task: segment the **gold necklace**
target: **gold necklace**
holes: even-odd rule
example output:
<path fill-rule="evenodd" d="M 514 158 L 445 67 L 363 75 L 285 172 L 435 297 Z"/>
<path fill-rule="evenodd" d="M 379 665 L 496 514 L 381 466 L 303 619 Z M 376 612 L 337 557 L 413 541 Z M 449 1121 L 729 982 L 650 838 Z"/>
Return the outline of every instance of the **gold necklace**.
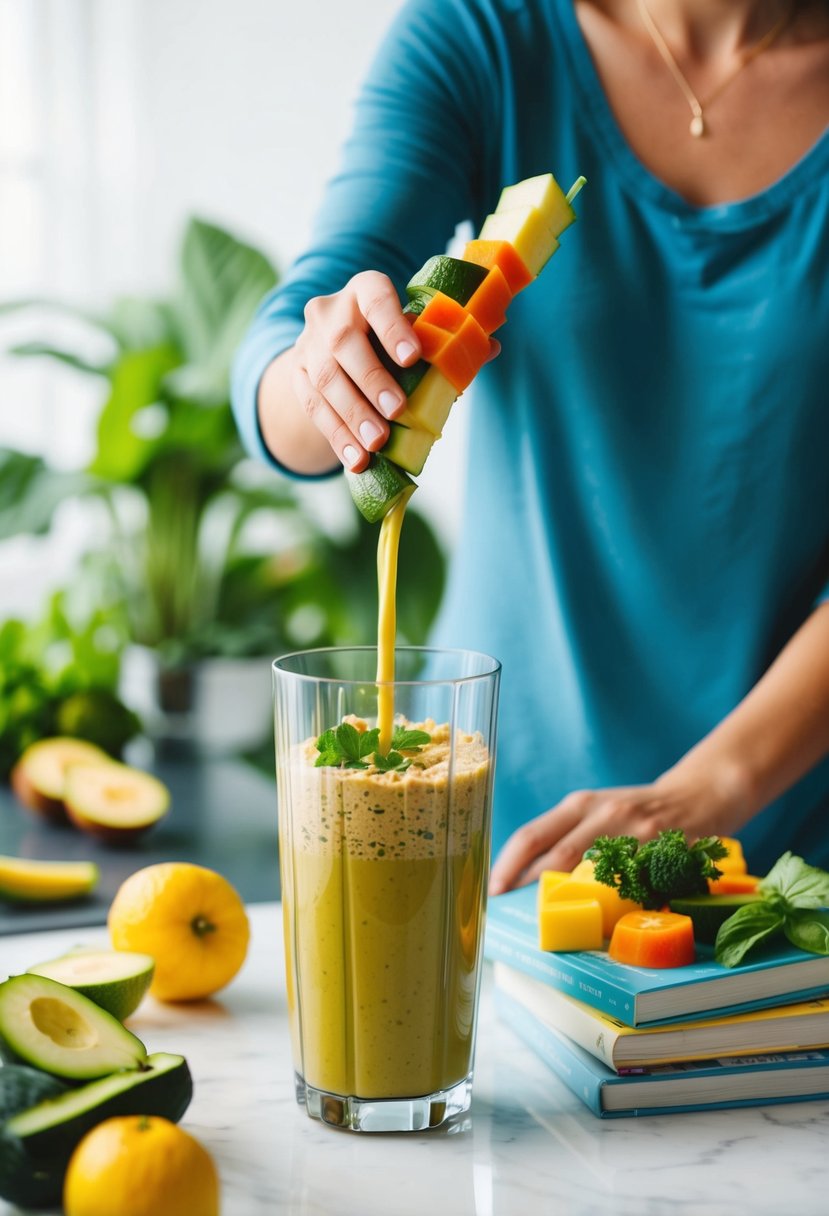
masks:
<path fill-rule="evenodd" d="M 645 0 L 637 0 L 641 19 L 654 44 L 688 103 L 692 113 L 689 129 L 691 136 L 698 138 L 703 136 L 706 131 L 704 112 L 711 104 L 749 63 L 772 45 L 787 25 L 793 12 L 794 3 L 790 3 L 781 18 L 754 46 L 744 53 L 737 65 L 702 102 L 697 98 L 646 6 Z"/>

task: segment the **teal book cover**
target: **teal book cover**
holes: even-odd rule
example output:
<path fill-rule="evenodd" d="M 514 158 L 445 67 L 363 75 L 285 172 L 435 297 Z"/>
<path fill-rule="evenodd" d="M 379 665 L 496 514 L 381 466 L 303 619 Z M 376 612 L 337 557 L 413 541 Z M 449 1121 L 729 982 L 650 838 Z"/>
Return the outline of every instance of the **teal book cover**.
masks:
<path fill-rule="evenodd" d="M 640 968 L 614 962 L 605 951 L 544 952 L 538 946 L 537 883 L 489 899 L 485 945 L 486 958 L 506 963 L 634 1027 L 745 1011 L 821 995 L 829 991 L 829 956 L 814 955 L 792 947 L 782 938 L 758 951 L 746 962 L 729 970 L 714 961 L 712 948 L 699 945 L 694 965 L 661 969 Z"/>
<path fill-rule="evenodd" d="M 655 1115 L 829 1098 L 829 1051 L 819 1050 L 723 1058 L 657 1066 L 642 1075 L 620 1076 L 530 1012 L 525 1006 L 500 990 L 495 992 L 495 1007 L 498 1015 L 595 1115 L 604 1118 Z"/>

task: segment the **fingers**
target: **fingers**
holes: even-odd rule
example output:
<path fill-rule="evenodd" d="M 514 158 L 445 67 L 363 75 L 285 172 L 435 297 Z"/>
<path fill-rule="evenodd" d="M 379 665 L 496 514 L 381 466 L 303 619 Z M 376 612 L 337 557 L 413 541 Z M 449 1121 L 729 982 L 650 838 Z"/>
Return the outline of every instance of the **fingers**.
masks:
<path fill-rule="evenodd" d="M 493 868 L 490 881 L 490 895 L 535 881 L 544 869 L 571 871 L 598 836 L 627 834 L 649 839 L 676 817 L 669 801 L 653 786 L 633 787 L 573 792 L 554 808 L 521 828 L 509 839 Z"/>
<path fill-rule="evenodd" d="M 583 815 L 587 794 L 571 794 L 554 808 L 519 828 L 509 839 L 496 860 L 490 875 L 489 894 L 495 895 L 530 881 L 530 877 L 524 877 L 525 873 L 536 860 L 544 855 L 561 839 L 568 834 Z M 580 860 L 576 857 L 573 864 Z"/>
<path fill-rule="evenodd" d="M 366 334 L 352 327 L 344 327 L 332 341 L 332 353 L 344 371 L 368 403 L 373 404 L 376 410 L 387 419 L 393 418 L 406 407 L 406 396 L 389 371 L 380 362 Z"/>
<path fill-rule="evenodd" d="M 333 450 L 346 468 L 353 472 L 360 472 L 367 466 L 369 454 L 338 413 L 318 389 L 314 385 L 304 369 L 298 368 L 294 374 L 293 385 L 296 396 L 309 418 L 328 441 Z"/>
<path fill-rule="evenodd" d="M 346 468 L 357 473 L 366 467 L 371 453 L 381 450 L 389 438 L 388 418 L 393 418 L 405 408 L 406 397 L 390 370 L 382 364 L 367 335 L 371 327 L 386 350 L 400 365 L 413 362 L 420 355 L 420 346 L 389 278 L 374 271 L 357 275 L 337 294 L 311 299 L 305 307 L 305 328 L 294 348 L 294 388 L 301 405 L 329 442 Z"/>
<path fill-rule="evenodd" d="M 403 314 L 395 288 L 388 277 L 378 272 L 369 271 L 358 275 L 352 280 L 359 309 L 362 316 L 377 335 L 386 352 L 401 366 L 409 366 L 421 353 L 420 343 L 409 322 Z"/>

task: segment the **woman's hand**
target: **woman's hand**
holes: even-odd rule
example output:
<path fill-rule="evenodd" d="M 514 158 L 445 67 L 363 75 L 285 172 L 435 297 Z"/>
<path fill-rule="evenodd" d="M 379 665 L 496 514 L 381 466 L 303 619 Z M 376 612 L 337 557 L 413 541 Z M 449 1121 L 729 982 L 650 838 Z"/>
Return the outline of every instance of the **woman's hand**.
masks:
<path fill-rule="evenodd" d="M 388 355 L 400 366 L 410 366 L 420 355 L 420 343 L 402 309 L 394 286 L 386 275 L 371 270 L 354 275 L 340 292 L 311 299 L 305 307 L 305 327 L 291 353 L 291 385 L 298 401 L 345 467 L 358 473 L 367 465 L 370 453 L 383 447 L 389 436 L 388 422 L 405 408 L 406 397 L 390 372 L 382 364 L 370 342 L 369 333 L 373 330 Z"/>
<path fill-rule="evenodd" d="M 642 841 L 653 838 L 665 828 L 683 828 L 690 840 L 712 833 L 728 833 L 738 825 L 731 821 L 724 801 L 705 785 L 680 777 L 673 770 L 652 784 L 573 792 L 552 809 L 525 824 L 510 837 L 497 858 L 490 877 L 489 893 L 494 895 L 536 880 L 544 869 L 572 870 L 598 835 L 631 835 Z"/>

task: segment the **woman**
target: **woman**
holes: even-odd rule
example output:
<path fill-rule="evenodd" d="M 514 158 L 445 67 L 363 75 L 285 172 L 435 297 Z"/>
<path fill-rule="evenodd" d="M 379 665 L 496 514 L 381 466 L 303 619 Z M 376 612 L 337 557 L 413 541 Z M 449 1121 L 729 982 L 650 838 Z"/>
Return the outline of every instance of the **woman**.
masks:
<path fill-rule="evenodd" d="M 487 650 L 504 662 L 492 891 L 533 879 L 542 868 L 571 868 L 598 833 L 629 833 L 645 840 L 666 826 L 740 836 L 752 868 L 761 873 L 788 847 L 820 865 L 829 859 L 829 692 L 829 11 L 824 3 L 754 0 L 417 0 L 404 8 L 383 45 L 361 96 L 342 171 L 329 187 L 310 250 L 261 309 L 237 362 L 234 405 L 247 446 L 283 469 L 310 476 L 364 467 L 405 402 L 367 343 L 370 328 L 402 366 L 418 358 L 418 342 L 399 308 L 398 289 L 427 256 L 444 248 L 458 221 L 478 226 L 505 184 L 552 169 L 565 187 L 582 172 L 587 178 L 576 224 L 555 262 L 512 306 L 502 354 L 480 373 L 472 419 L 465 515 L 437 641 Z"/>

